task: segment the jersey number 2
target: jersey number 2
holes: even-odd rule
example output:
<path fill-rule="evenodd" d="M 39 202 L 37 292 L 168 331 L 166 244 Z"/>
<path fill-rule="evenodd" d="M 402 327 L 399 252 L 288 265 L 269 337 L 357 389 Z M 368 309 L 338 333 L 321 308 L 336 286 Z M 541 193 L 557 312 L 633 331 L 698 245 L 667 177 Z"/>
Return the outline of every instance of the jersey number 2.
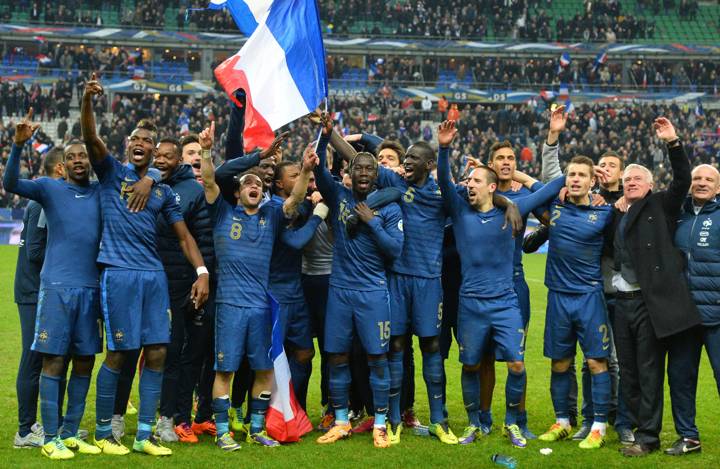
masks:
<path fill-rule="evenodd" d="M 550 218 L 549 225 L 551 226 L 555 226 L 555 222 L 561 215 L 561 211 L 559 210 L 554 210 L 552 213 L 551 220 Z"/>

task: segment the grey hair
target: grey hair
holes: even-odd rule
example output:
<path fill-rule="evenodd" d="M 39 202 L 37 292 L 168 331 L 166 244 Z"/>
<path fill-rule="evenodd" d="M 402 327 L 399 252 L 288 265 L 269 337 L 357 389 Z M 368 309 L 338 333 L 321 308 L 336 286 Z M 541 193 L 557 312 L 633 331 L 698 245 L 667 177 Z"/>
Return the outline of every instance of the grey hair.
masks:
<path fill-rule="evenodd" d="M 709 164 L 702 164 L 697 166 L 692 169 L 691 175 L 694 175 L 697 170 L 702 169 L 710 169 L 718 178 L 719 181 L 720 179 L 720 171 L 719 171 L 713 166 Z"/>
<path fill-rule="evenodd" d="M 646 177 L 646 182 L 653 184 L 654 181 L 652 172 L 647 168 L 641 165 L 637 164 L 629 164 L 625 169 L 623 173 L 623 181 L 627 174 L 632 170 L 638 170 L 644 173 Z"/>

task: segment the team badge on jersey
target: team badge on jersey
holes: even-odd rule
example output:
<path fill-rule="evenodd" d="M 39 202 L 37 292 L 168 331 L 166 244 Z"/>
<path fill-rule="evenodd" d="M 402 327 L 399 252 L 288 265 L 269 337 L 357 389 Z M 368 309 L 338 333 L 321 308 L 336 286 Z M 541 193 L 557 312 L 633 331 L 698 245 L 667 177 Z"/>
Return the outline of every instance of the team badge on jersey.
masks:
<path fill-rule="evenodd" d="M 224 353 L 222 352 L 218 352 L 217 355 L 217 361 L 219 362 L 223 362 L 224 358 Z"/>
<path fill-rule="evenodd" d="M 158 198 L 162 198 L 162 191 L 158 188 L 156 188 L 154 192 L 155 194 Z"/>
<path fill-rule="evenodd" d="M 591 223 L 596 223 L 598 219 L 598 216 L 596 212 L 593 212 L 588 215 L 588 221 Z"/>
<path fill-rule="evenodd" d="M 116 330 L 113 337 L 115 342 L 122 342 L 124 339 L 124 333 L 120 330 Z"/>
<path fill-rule="evenodd" d="M 702 229 L 699 233 L 699 242 L 696 244 L 701 247 L 705 247 L 709 246 L 708 239 L 710 233 L 710 229 L 713 223 L 711 218 L 708 218 L 702 222 Z"/>
<path fill-rule="evenodd" d="M 259 221 L 259 226 L 262 228 L 264 228 L 266 224 L 265 218 L 263 217 L 261 217 Z"/>
<path fill-rule="evenodd" d="M 42 342 L 46 342 L 48 340 L 49 336 L 48 332 L 45 330 L 41 330 L 38 334 L 38 341 Z"/>
<path fill-rule="evenodd" d="M 175 195 L 175 199 L 177 204 L 180 204 L 181 200 L 181 198 L 180 194 L 176 193 Z"/>

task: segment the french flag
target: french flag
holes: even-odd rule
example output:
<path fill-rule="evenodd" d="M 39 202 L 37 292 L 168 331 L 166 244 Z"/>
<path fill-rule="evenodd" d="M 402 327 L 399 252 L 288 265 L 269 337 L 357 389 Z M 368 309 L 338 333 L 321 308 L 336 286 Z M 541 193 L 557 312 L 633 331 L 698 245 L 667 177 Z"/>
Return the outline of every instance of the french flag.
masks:
<path fill-rule="evenodd" d="M 599 52 L 595 59 L 595 61 L 592 69 L 594 74 L 596 72 L 600 66 L 601 65 L 606 63 L 608 59 L 608 55 L 606 50 Z"/>
<path fill-rule="evenodd" d="M 559 65 L 557 71 L 557 75 L 560 75 L 563 69 L 567 67 L 571 64 L 571 60 L 570 55 L 568 52 L 564 52 L 561 56 L 559 60 Z"/>
<path fill-rule="evenodd" d="M 266 415 L 266 424 L 268 435 L 278 441 L 286 443 L 299 441 L 302 436 L 312 431 L 312 425 L 305 412 L 299 404 L 293 390 L 289 365 L 283 346 L 283 336 L 281 328 L 279 306 L 276 300 L 268 293 L 268 302 L 270 307 L 273 327 L 270 355 L 274 368 L 274 381 L 271 393 L 270 406 Z"/>
<path fill-rule="evenodd" d="M 268 146 L 274 138 L 273 131 L 294 120 L 304 116 L 315 110 L 327 94 L 328 87 L 325 65 L 325 54 L 318 12 L 315 0 L 210 0 L 209 9 L 227 8 L 241 31 L 250 37 L 239 52 L 226 60 L 215 69 L 215 77 L 231 98 L 236 90 L 243 89 L 246 94 L 245 125 L 243 137 L 246 150 Z"/>
<path fill-rule="evenodd" d="M 32 143 L 32 146 L 33 150 L 40 154 L 44 154 L 45 153 L 50 149 L 49 145 L 44 143 L 36 141 Z"/>
<path fill-rule="evenodd" d="M 36 58 L 40 64 L 45 65 L 52 63 L 52 59 L 46 55 L 42 54 L 40 54 L 36 56 Z"/>

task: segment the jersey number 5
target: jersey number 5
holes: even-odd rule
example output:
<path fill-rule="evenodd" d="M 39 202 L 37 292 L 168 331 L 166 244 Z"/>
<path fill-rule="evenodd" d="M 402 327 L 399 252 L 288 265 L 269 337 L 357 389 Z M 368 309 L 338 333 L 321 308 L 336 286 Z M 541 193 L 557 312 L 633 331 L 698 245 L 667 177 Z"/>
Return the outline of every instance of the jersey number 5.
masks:
<path fill-rule="evenodd" d="M 414 201 L 415 193 L 415 189 L 411 187 L 409 187 L 405 193 L 403 197 L 403 200 L 407 203 L 411 203 Z"/>

